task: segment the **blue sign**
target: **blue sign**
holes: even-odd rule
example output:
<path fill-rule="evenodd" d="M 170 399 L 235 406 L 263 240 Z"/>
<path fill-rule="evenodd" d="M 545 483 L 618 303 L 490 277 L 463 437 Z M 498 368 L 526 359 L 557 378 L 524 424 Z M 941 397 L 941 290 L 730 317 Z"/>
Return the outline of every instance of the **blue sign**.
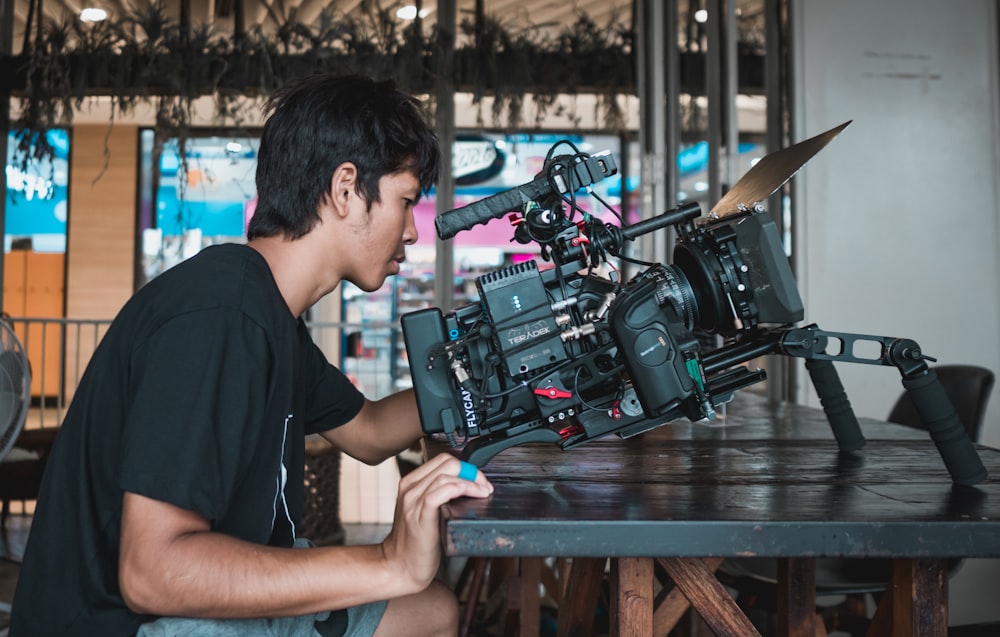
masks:
<path fill-rule="evenodd" d="M 68 186 L 69 132 L 62 129 L 46 131 L 46 140 L 54 151 L 54 160 L 41 162 L 32 160 L 22 167 L 16 157 L 17 131 L 8 133 L 8 148 L 6 168 L 7 194 L 5 213 L 5 234 L 12 238 L 31 237 L 35 235 L 66 235 Z"/>

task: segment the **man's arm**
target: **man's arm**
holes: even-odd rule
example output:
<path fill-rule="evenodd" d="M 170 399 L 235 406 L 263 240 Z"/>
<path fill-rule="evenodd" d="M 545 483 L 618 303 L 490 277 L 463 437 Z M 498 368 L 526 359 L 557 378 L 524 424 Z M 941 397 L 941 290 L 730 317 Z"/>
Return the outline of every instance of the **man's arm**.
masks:
<path fill-rule="evenodd" d="M 322 432 L 323 437 L 347 454 L 367 464 L 375 465 L 406 449 L 423 436 L 413 390 L 406 390 L 388 396 L 378 401 L 366 400 L 360 412 L 350 421 L 341 426 Z"/>
<path fill-rule="evenodd" d="M 124 600 L 134 612 L 162 616 L 242 618 L 293 616 L 338 609 L 378 600 L 393 598 L 424 590 L 434 578 L 440 558 L 439 509 L 442 504 L 461 496 L 487 497 L 493 489 L 480 471 L 475 482 L 458 479 L 459 461 L 444 454 L 423 465 L 401 481 L 393 529 L 381 545 L 290 549 L 261 546 L 211 531 L 210 522 L 199 514 L 129 492 L 124 493 L 119 572 L 119 583 Z"/>

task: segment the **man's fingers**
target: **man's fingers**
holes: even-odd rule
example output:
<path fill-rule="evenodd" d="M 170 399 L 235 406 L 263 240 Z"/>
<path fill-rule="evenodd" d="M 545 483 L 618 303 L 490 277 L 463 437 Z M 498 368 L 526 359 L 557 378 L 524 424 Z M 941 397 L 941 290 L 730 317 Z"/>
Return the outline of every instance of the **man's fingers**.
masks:
<path fill-rule="evenodd" d="M 493 486 L 480 471 L 474 481 L 457 477 L 460 469 L 457 459 L 442 461 L 438 466 L 415 482 L 404 488 L 401 482 L 400 493 L 400 503 L 405 517 L 421 525 L 428 523 L 431 517 L 436 520 L 441 506 L 450 501 L 460 497 L 473 497 L 482 498 L 489 497 L 493 491 Z"/>
<path fill-rule="evenodd" d="M 463 497 L 485 498 L 491 494 L 492 490 L 474 482 L 458 479 L 457 477 L 438 474 L 428 485 L 419 498 L 410 499 L 412 494 L 404 495 L 406 502 L 403 507 L 410 510 L 410 515 L 417 516 L 411 519 L 415 521 L 419 520 L 418 524 L 432 524 L 436 526 L 441 507 L 451 501 Z"/>
<path fill-rule="evenodd" d="M 475 465 L 464 461 L 459 461 L 460 466 L 458 476 L 461 479 L 474 482 L 478 476 L 479 470 Z"/>
<path fill-rule="evenodd" d="M 408 483 L 404 486 L 401 482 L 401 488 L 414 493 L 418 497 L 427 489 L 437 476 L 447 476 L 456 480 L 476 485 L 478 489 L 462 494 L 484 497 L 492 493 L 493 487 L 484 474 L 474 465 L 461 461 L 453 456 L 444 453 L 436 456 L 413 471 L 403 479 Z"/>

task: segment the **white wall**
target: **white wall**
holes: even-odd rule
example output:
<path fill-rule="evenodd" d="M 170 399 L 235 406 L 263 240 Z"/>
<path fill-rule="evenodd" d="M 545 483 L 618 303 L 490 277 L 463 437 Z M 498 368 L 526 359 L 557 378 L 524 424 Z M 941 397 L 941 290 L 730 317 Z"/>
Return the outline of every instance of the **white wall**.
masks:
<path fill-rule="evenodd" d="M 1000 213 L 1000 96 L 998 84 L 997 7 L 995 0 L 840 0 L 797 0 L 793 3 L 794 131 L 798 141 L 850 119 L 854 122 L 794 178 L 797 196 L 794 200 L 797 276 L 808 320 L 827 330 L 912 338 L 941 363 L 975 363 L 1000 373 L 1000 234 L 998 220 Z M 1000 560 L 969 560 L 951 583 L 951 625 L 1000 619 L 995 590 L 1000 578 Z M 896 369 L 843 363 L 837 368 L 857 414 L 883 418 L 902 389 Z M 982 437 L 982 442 L 1000 448 L 1000 399 L 995 388 Z M 800 370 L 799 401 L 819 405 L 806 373 Z"/>

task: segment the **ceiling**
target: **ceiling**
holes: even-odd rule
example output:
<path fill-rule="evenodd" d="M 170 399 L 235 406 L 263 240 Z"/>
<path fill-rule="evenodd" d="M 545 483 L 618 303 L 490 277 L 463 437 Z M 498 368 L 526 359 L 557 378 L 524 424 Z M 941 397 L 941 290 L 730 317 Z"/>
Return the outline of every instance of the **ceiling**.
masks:
<path fill-rule="evenodd" d="M 631 25 L 631 0 L 538 0 L 532 3 L 521 0 L 488 0 L 484 2 L 486 14 L 498 20 L 509 29 L 557 27 L 574 21 L 578 15 L 585 14 L 600 26 L 616 23 Z M 30 8 L 35 3 L 41 2 L 46 19 L 59 22 L 79 16 L 81 10 L 87 7 L 97 7 L 106 10 L 110 16 L 120 18 L 135 10 L 142 10 L 161 1 L 168 17 L 179 21 L 182 0 L 14 0 L 14 52 L 20 49 Z M 301 24 L 313 23 L 324 9 L 332 10 L 335 15 L 361 15 L 372 0 L 242 0 L 244 4 L 244 18 L 247 31 L 258 25 L 267 30 L 292 17 Z M 192 24 L 208 24 L 221 33 L 232 32 L 236 0 L 189 0 Z M 476 0 L 457 0 L 458 22 L 474 16 Z M 437 1 L 425 0 L 421 3 L 426 14 L 425 25 L 435 24 Z M 396 0 L 377 0 L 381 8 L 392 10 L 414 2 L 400 2 Z"/>
<path fill-rule="evenodd" d="M 335 16 L 351 15 L 361 16 L 366 6 L 373 6 L 373 0 L 188 0 L 192 25 L 208 24 L 218 33 L 230 33 L 233 28 L 236 2 L 244 2 L 244 24 L 248 31 L 259 25 L 265 32 L 275 29 L 277 25 L 292 18 L 300 24 L 313 24 L 325 8 L 333 11 Z M 585 14 L 599 27 L 615 25 L 632 26 L 632 0 L 482 0 L 487 15 L 497 20 L 509 31 L 547 29 L 556 32 Z M 32 6 L 41 4 L 46 19 L 60 23 L 76 20 L 83 8 L 90 7 L 103 8 L 111 17 L 119 19 L 133 11 L 140 11 L 161 2 L 165 15 L 176 23 L 180 19 L 182 0 L 13 0 L 14 10 L 12 51 L 17 54 L 21 50 L 27 20 Z M 764 0 L 736 0 L 737 10 L 745 17 L 760 14 Z M 477 0 L 456 0 L 459 22 L 474 18 Z M 427 13 L 425 21 L 428 27 L 436 22 L 437 1 L 423 0 L 421 5 Z M 379 7 L 393 11 L 406 4 L 415 4 L 414 0 L 375 0 Z M 688 0 L 679 0 L 681 15 L 685 15 L 689 8 Z M 704 4 L 704 0 L 696 0 L 695 10 Z"/>

